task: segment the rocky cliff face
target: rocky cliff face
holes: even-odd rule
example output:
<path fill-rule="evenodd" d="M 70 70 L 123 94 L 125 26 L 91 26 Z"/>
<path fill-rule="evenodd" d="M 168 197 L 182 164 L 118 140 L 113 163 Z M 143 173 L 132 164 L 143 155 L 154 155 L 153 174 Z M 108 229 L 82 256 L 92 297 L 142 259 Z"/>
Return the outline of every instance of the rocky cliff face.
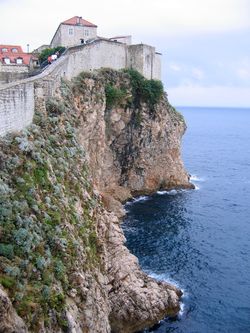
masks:
<path fill-rule="evenodd" d="M 166 283 L 153 280 L 141 271 L 137 260 L 124 245 L 124 238 L 119 219 L 124 213 L 122 203 L 133 195 L 149 194 L 158 189 L 169 189 L 175 187 L 191 187 L 180 157 L 180 139 L 185 130 L 184 120 L 168 103 L 166 96 L 153 92 L 158 86 L 151 82 L 140 82 L 130 73 L 103 70 L 96 73 L 84 73 L 72 82 L 64 82 L 54 99 L 46 102 L 41 98 L 37 98 L 34 123 L 26 130 L 1 140 L 0 161 L 0 283 L 0 332 L 101 332 L 131 333 L 152 325 L 167 315 L 175 315 L 179 309 L 180 290 Z M 144 90 L 139 87 L 145 84 Z"/>

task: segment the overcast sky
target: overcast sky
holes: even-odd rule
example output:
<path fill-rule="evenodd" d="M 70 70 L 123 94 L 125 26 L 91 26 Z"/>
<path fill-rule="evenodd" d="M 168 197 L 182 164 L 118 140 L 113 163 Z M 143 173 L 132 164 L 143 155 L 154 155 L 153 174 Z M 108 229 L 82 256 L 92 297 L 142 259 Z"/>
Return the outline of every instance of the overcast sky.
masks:
<path fill-rule="evenodd" d="M 43 44 L 49 44 L 60 22 L 77 15 L 98 25 L 98 35 L 110 37 L 121 34 L 131 34 L 135 43 L 142 42 L 156 46 L 157 50 L 162 53 L 162 80 L 168 93 L 169 99 L 173 105 L 220 106 L 241 106 L 250 107 L 250 0 L 120 0 L 93 0 L 89 1 L 77 0 L 66 1 L 60 0 L 0 0 L 0 44 L 12 44 L 21 45 L 26 52 L 28 43 L 31 51 Z"/>

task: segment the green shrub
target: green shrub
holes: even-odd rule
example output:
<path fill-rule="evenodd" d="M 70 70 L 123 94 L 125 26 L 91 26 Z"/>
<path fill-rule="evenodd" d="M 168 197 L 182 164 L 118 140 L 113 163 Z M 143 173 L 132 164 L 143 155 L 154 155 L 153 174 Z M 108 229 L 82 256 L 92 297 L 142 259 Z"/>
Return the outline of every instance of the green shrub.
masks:
<path fill-rule="evenodd" d="M 0 256 L 3 256 L 9 259 L 13 259 L 14 255 L 14 249 L 13 245 L 9 244 L 6 244 L 0 243 Z"/>
<path fill-rule="evenodd" d="M 154 109 L 155 105 L 159 102 L 164 92 L 163 86 L 161 81 L 152 79 L 148 80 L 142 75 L 137 71 L 133 69 L 126 69 L 125 72 L 129 75 L 132 88 L 133 100 L 133 104 L 135 108 L 139 108 L 141 103 L 142 102 L 146 102 L 149 106 L 152 112 Z"/>
<path fill-rule="evenodd" d="M 15 286 L 15 282 L 16 283 L 14 278 L 9 276 L 0 276 L 0 282 L 2 285 L 4 287 L 8 289 L 10 289 Z"/>
<path fill-rule="evenodd" d="M 108 84 L 107 84 L 105 88 L 106 102 L 106 108 L 108 109 L 119 105 L 123 102 L 125 97 L 126 97 L 126 91 L 118 88 L 112 85 Z"/>

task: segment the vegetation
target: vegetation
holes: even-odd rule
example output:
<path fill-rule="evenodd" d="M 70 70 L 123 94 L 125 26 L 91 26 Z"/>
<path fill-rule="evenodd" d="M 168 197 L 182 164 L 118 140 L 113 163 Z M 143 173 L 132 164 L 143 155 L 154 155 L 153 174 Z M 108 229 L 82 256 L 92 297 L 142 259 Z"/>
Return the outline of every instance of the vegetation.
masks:
<path fill-rule="evenodd" d="M 61 88 L 65 101 L 55 99 L 47 101 L 46 112 L 35 112 L 34 122 L 30 127 L 18 134 L 4 138 L 0 142 L 0 284 L 9 290 L 9 295 L 19 315 L 23 317 L 30 331 L 34 332 L 39 331 L 42 321 L 48 329 L 53 324 L 54 330 L 67 329 L 65 318 L 65 301 L 66 295 L 73 286 L 70 278 L 76 269 L 80 267 L 86 270 L 98 264 L 98 255 L 95 216 L 100 206 L 99 198 L 93 193 L 86 163 L 85 154 L 77 139 L 76 132 L 79 123 L 72 104 L 73 98 L 72 87 L 63 81 Z"/>
<path fill-rule="evenodd" d="M 65 47 L 59 46 L 58 47 L 52 48 L 47 48 L 42 51 L 39 56 L 39 60 L 41 64 L 45 61 L 47 61 L 48 56 L 49 56 L 56 53 L 57 52 L 59 52 L 60 56 L 65 50 Z"/>
<path fill-rule="evenodd" d="M 127 94 L 126 90 L 118 88 L 110 84 L 107 84 L 105 88 L 106 100 L 106 108 L 110 108 L 121 105 L 125 98 Z"/>
<path fill-rule="evenodd" d="M 133 104 L 135 108 L 139 108 L 142 101 L 148 104 L 152 112 L 153 111 L 154 111 L 155 106 L 160 100 L 160 99 L 163 95 L 164 91 L 163 86 L 161 81 L 152 79 L 148 80 L 137 71 L 133 69 L 126 69 L 125 72 L 129 75 L 132 88 L 133 100 Z"/>

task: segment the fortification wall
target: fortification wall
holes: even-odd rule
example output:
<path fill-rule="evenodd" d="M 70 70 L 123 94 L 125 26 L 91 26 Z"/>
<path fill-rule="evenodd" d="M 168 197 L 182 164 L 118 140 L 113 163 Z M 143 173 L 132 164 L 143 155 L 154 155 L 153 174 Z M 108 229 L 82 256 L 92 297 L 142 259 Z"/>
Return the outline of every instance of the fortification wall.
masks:
<path fill-rule="evenodd" d="M 0 88 L 0 137 L 8 133 L 20 130 L 32 123 L 32 120 L 36 103 L 44 102 L 50 97 L 54 96 L 56 90 L 60 85 L 62 78 L 71 79 L 83 71 L 89 71 L 103 67 L 109 67 L 117 70 L 132 67 L 148 78 L 159 78 L 160 74 L 159 65 L 155 65 L 155 52 L 153 47 L 142 45 L 129 46 L 124 44 L 105 40 L 97 40 L 89 44 L 76 46 L 71 48 L 61 57 L 44 70 L 43 74 L 17 82 L 4 85 Z M 148 55 L 153 57 L 149 57 L 148 64 L 144 65 L 145 60 Z M 152 70 L 151 61 L 153 61 L 153 72 Z"/>
<path fill-rule="evenodd" d="M 0 135 L 4 135 L 10 132 L 16 131 L 20 130 L 24 128 L 32 122 L 34 111 L 34 82 L 24 82 L 26 83 L 21 83 L 7 87 L 4 89 L 0 89 Z"/>
<path fill-rule="evenodd" d="M 148 45 L 142 44 L 138 44 L 136 45 L 132 45 L 128 46 L 128 63 L 127 67 L 131 67 L 136 69 L 148 79 L 156 79 L 160 80 L 161 78 L 161 55 L 156 53 L 154 47 Z"/>
<path fill-rule="evenodd" d="M 159 53 L 155 53 L 154 63 L 153 70 L 153 78 L 160 80 L 161 80 L 161 54 Z"/>
<path fill-rule="evenodd" d="M 101 40 L 99 41 L 84 45 L 84 47 L 78 48 L 77 47 L 75 51 L 71 51 L 67 68 L 66 74 L 67 78 L 71 78 L 79 74 L 79 67 L 81 71 L 91 71 L 92 69 L 96 69 L 104 67 L 112 68 L 118 70 L 127 67 L 127 48 L 125 44 L 109 41 Z"/>

